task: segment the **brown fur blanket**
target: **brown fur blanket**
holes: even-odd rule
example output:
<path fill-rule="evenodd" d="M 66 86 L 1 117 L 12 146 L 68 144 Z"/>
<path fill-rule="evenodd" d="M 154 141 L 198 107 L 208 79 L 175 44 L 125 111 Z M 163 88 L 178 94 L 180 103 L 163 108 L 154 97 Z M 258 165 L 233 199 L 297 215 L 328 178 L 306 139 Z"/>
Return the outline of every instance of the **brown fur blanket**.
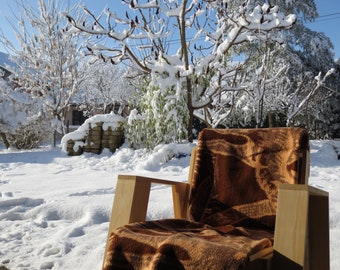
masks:
<path fill-rule="evenodd" d="M 272 246 L 272 242 L 273 234 L 266 231 L 254 231 L 230 227 L 229 233 L 224 233 L 209 226 L 198 223 L 175 219 L 137 223 L 132 224 L 121 227 L 112 232 L 109 241 L 110 244 L 105 259 L 104 270 L 114 269 L 127 270 L 139 269 L 176 270 L 184 269 L 193 270 L 221 270 L 226 269 L 237 270 L 247 263 L 248 256 L 264 248 Z"/>
<path fill-rule="evenodd" d="M 194 270 L 221 269 L 240 270 L 247 264 L 249 256 L 264 248 L 272 246 L 278 187 L 279 183 L 296 183 L 297 179 L 300 154 L 308 148 L 308 136 L 303 129 L 293 129 L 280 128 L 259 130 L 254 129 L 230 130 L 216 130 L 206 129 L 200 133 L 197 150 L 197 155 L 191 192 L 189 210 L 192 221 L 187 221 L 174 219 L 136 223 L 123 226 L 114 230 L 109 237 L 109 245 L 104 264 L 104 270 L 115 269 L 158 269 L 163 270 L 190 269 Z"/>
<path fill-rule="evenodd" d="M 279 184 L 284 183 L 294 184 L 305 179 L 298 180 L 298 170 L 301 154 L 309 148 L 309 142 L 308 135 L 305 130 L 298 128 L 270 128 L 266 129 L 232 129 L 222 130 L 206 129 L 201 132 L 198 143 L 197 158 L 191 192 L 190 208 L 191 219 L 215 226 L 232 225 L 236 226 L 257 227 L 265 226 L 270 229 L 274 229 L 278 188 Z"/>

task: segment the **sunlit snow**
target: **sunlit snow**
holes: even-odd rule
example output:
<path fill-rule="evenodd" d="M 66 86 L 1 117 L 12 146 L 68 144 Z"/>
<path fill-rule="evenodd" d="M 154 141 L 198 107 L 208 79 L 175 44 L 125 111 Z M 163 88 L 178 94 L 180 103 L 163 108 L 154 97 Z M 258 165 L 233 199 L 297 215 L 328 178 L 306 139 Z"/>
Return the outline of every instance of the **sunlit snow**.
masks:
<path fill-rule="evenodd" d="M 132 150 L 125 145 L 113 154 L 106 151 L 100 155 L 91 154 L 69 157 L 58 148 L 54 149 L 48 147 L 30 151 L 24 151 L 0 149 L 0 265 L 4 265 L 10 269 L 85 269 L 92 270 L 101 268 L 111 209 L 115 191 L 117 174 L 138 174 L 186 182 L 189 168 L 190 152 L 194 144 L 170 144 L 157 146 L 151 153 L 144 149 Z M 340 141 L 311 141 L 311 161 L 310 184 L 329 192 L 330 200 L 330 232 L 331 270 L 340 269 L 340 190 L 340 163 L 334 150 L 334 146 L 340 147 Z M 152 186 L 147 219 L 158 219 L 172 216 L 171 189 L 165 186 Z"/>

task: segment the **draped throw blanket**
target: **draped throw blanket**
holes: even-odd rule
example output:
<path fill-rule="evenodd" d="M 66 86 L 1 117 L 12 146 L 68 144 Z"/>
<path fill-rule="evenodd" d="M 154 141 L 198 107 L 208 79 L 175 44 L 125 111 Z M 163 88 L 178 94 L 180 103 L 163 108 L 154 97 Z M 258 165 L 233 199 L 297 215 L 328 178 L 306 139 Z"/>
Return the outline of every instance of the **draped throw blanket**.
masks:
<path fill-rule="evenodd" d="M 103 270 L 116 269 L 170 269 L 215 270 L 224 269 L 237 270 L 242 269 L 249 261 L 249 256 L 265 248 L 272 246 L 278 187 L 279 183 L 297 183 L 300 154 L 308 148 L 308 136 L 303 129 L 288 128 L 278 128 L 276 129 L 265 129 L 219 130 L 206 129 L 201 132 L 198 141 L 197 154 L 189 206 L 191 221 L 175 219 L 170 219 L 129 224 L 115 229 L 109 237 L 109 245 L 104 264 Z"/>
<path fill-rule="evenodd" d="M 264 231 L 252 231 L 239 228 L 230 228 L 229 233 L 223 233 L 208 225 L 176 219 L 165 220 L 136 223 L 120 227 L 113 231 L 109 239 L 110 243 L 108 251 L 106 255 L 104 266 L 104 270 L 113 269 L 127 270 L 138 269 L 177 270 L 183 269 L 198 270 L 220 270 L 225 269 L 238 270 L 247 263 L 249 253 L 255 253 L 261 249 L 272 246 L 272 233 Z"/>
<path fill-rule="evenodd" d="M 274 229 L 278 188 L 280 183 L 302 183 L 304 179 L 299 180 L 299 167 L 302 156 L 309 147 L 309 140 L 308 135 L 304 129 L 296 128 L 270 128 L 266 129 L 231 129 L 223 130 L 205 129 L 200 135 L 198 143 L 197 156 L 191 193 L 190 208 L 191 219 L 215 226 L 232 225 L 236 226 L 257 227 L 265 226 L 269 229 Z"/>

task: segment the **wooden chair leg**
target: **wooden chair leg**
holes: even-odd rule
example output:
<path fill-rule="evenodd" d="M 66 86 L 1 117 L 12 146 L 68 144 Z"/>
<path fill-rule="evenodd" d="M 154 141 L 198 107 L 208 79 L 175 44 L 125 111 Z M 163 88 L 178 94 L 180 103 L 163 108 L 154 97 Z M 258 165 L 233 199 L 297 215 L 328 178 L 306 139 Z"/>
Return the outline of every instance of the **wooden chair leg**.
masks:
<path fill-rule="evenodd" d="M 149 197 L 150 192 L 151 182 L 149 181 L 137 181 L 137 176 L 123 175 L 124 176 L 119 176 L 116 187 L 114 202 L 113 204 L 110 222 L 105 252 L 104 254 L 106 254 L 108 246 L 108 242 L 110 233 L 116 228 L 123 225 L 134 222 L 145 221 L 146 217 Z"/>
<path fill-rule="evenodd" d="M 148 181 L 137 181 L 137 176 L 124 175 L 119 177 L 116 188 L 115 195 L 115 199 L 113 205 L 112 211 L 113 219 L 111 219 L 111 229 L 113 229 L 126 224 L 134 222 L 145 221 L 147 210 L 150 191 L 151 183 Z"/>
<path fill-rule="evenodd" d="M 257 259 L 253 261 L 246 266 L 244 270 L 270 270 L 271 268 L 271 259 L 269 258 L 267 259 Z"/>
<path fill-rule="evenodd" d="M 188 185 L 173 185 L 172 188 L 173 203 L 174 213 L 174 217 L 176 218 L 187 219 L 187 212 L 188 206 L 187 201 L 188 203 L 189 192 L 190 186 Z"/>

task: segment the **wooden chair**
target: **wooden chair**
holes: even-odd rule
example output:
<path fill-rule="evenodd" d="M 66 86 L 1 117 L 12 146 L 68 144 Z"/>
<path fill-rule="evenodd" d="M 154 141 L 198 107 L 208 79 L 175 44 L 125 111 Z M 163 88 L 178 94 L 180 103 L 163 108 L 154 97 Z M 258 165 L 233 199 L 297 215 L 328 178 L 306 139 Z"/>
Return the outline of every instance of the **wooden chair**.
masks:
<path fill-rule="evenodd" d="M 304 130 L 296 128 L 269 128 L 267 129 L 240 129 L 218 130 L 206 129 L 200 133 L 197 149 L 192 150 L 189 177 L 189 183 L 179 182 L 132 175 L 119 175 L 116 189 L 103 265 L 103 269 L 169 269 L 318 269 L 329 269 L 328 194 L 307 185 L 309 170 L 309 148 L 308 135 Z M 151 184 L 172 185 L 174 213 L 175 219 L 145 222 Z M 225 251 L 224 240 L 229 244 L 233 241 L 239 244 Z M 201 242 L 203 247 L 202 255 L 197 254 L 196 249 L 200 252 Z"/>

